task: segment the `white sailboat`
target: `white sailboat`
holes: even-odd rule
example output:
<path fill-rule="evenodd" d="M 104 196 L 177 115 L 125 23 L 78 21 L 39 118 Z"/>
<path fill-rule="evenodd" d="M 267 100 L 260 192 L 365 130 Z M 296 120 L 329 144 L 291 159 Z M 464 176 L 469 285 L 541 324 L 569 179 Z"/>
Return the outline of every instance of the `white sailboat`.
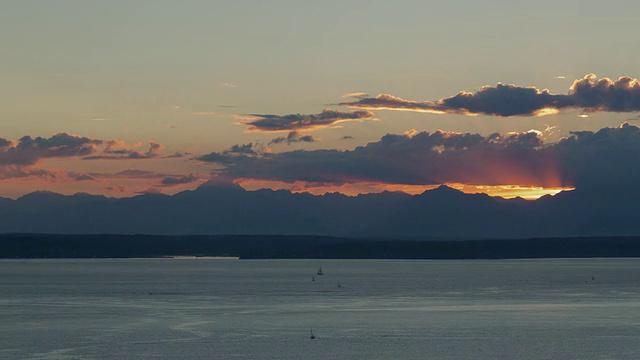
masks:
<path fill-rule="evenodd" d="M 313 332 L 311 327 L 310 330 L 310 338 L 311 340 L 315 339 L 314 333 Z"/>

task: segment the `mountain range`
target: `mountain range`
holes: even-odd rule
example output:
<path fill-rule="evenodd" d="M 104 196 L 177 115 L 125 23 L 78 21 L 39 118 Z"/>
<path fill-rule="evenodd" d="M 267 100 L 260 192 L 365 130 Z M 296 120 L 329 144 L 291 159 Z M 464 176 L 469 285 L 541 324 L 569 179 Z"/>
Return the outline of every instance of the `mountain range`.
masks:
<path fill-rule="evenodd" d="M 562 192 L 554 196 L 546 196 L 534 201 L 517 198 L 508 200 L 483 194 L 466 194 L 445 185 L 418 195 L 390 192 L 353 196 L 331 193 L 319 196 L 306 193 L 268 190 L 249 191 L 233 186 L 202 186 L 194 190 L 182 192 L 174 195 L 148 194 L 119 199 L 81 193 L 69 196 L 41 191 L 28 194 L 14 200 L 0 197 L 0 233 L 99 234 L 207 235 L 224 234 L 250 235 L 257 234 L 346 236 L 360 238 L 393 239 L 492 239 L 548 237 L 609 236 L 640 235 L 640 192 L 628 189 L 622 190 L 595 188 Z"/>

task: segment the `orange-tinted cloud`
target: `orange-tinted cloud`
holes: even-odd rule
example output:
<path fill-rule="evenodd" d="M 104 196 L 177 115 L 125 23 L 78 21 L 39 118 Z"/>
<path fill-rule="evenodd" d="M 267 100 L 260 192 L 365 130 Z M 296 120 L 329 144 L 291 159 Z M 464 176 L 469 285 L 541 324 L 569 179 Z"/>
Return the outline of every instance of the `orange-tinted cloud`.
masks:
<path fill-rule="evenodd" d="M 604 111 L 613 112 L 631 112 L 640 111 L 640 81 L 630 77 L 621 77 L 615 81 L 607 78 L 597 79 L 595 74 L 590 74 L 574 82 L 567 94 L 552 94 L 547 89 L 540 90 L 534 87 L 524 87 L 499 84 L 495 86 L 485 86 L 476 92 L 461 92 L 454 96 L 435 101 L 419 102 L 407 100 L 387 94 L 382 94 L 375 97 L 360 98 L 356 101 L 340 103 L 340 105 L 355 108 L 365 109 L 394 110 L 448 114 L 477 115 L 489 115 L 502 117 L 517 116 L 537 116 L 553 114 L 565 109 L 578 109 L 588 112 Z"/>
<path fill-rule="evenodd" d="M 123 141 L 119 140 L 109 140 L 105 142 L 106 146 L 103 150 L 101 155 L 96 155 L 86 156 L 81 159 L 86 160 L 134 160 L 158 158 L 162 156 L 161 152 L 164 146 L 156 142 L 150 141 L 148 150 L 145 153 L 134 149 L 133 146 L 127 144 Z M 182 154 L 169 155 L 172 157 L 180 157 Z"/>
<path fill-rule="evenodd" d="M 40 168 L 36 166 L 9 165 L 0 165 L 0 179 L 22 178 L 31 177 L 38 177 L 46 179 L 52 179 L 57 177 L 57 172 L 49 170 Z"/>
<path fill-rule="evenodd" d="M 81 173 L 77 173 L 72 172 L 68 173 L 68 175 L 70 178 L 76 181 L 97 181 L 97 179 L 87 174 Z"/>
<path fill-rule="evenodd" d="M 348 93 L 343 95 L 342 97 L 345 98 L 368 98 L 370 95 L 368 93 L 364 92 L 355 92 L 353 93 Z"/>

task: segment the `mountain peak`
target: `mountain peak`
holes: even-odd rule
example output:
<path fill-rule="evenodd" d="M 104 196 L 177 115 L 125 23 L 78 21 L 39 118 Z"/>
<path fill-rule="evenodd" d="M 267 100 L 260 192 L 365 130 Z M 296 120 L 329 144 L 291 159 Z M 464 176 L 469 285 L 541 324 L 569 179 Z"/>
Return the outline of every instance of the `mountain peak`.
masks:
<path fill-rule="evenodd" d="M 24 195 L 18 198 L 18 200 L 22 200 L 36 198 L 47 197 L 51 198 L 52 197 L 56 197 L 58 198 L 65 197 L 65 195 L 45 190 L 38 190 Z"/>
<path fill-rule="evenodd" d="M 462 191 L 453 188 L 443 184 L 434 189 L 423 192 L 422 195 L 428 194 L 433 195 L 439 194 L 446 195 L 450 195 L 457 194 L 455 195 L 464 194 Z"/>

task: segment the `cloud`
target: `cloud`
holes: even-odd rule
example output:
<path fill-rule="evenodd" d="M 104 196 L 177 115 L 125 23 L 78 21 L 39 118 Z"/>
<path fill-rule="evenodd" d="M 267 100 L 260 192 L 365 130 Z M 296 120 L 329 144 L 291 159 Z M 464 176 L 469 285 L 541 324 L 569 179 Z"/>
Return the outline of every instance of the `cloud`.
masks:
<path fill-rule="evenodd" d="M 252 143 L 248 143 L 250 144 L 234 145 L 232 147 L 225 151 L 226 154 L 235 155 L 256 155 L 257 153 Z"/>
<path fill-rule="evenodd" d="M 46 169 L 39 168 L 32 166 L 10 165 L 0 165 L 0 179 L 22 178 L 31 177 L 38 177 L 43 178 L 48 180 L 57 178 L 57 173 Z"/>
<path fill-rule="evenodd" d="M 148 185 L 159 187 L 172 187 L 196 182 L 200 179 L 192 173 L 188 175 L 178 174 L 171 174 L 139 169 L 126 169 L 115 173 L 96 173 L 82 174 L 82 176 L 87 176 L 86 180 L 91 179 L 96 181 L 105 180 L 126 180 L 129 184 L 131 181 L 142 180 Z M 150 185 L 157 180 L 160 179 L 159 185 Z M 76 178 L 76 180 L 84 180 L 86 179 L 80 179 Z"/>
<path fill-rule="evenodd" d="M 48 138 L 24 136 L 16 143 L 9 140 L 0 138 L 0 166 L 12 165 L 25 166 L 29 166 L 37 164 L 41 159 L 48 158 L 59 158 L 81 156 L 85 156 L 94 153 L 98 150 L 98 145 L 102 144 L 101 140 L 78 136 L 65 133 L 59 133 Z"/>
<path fill-rule="evenodd" d="M 368 93 L 364 92 L 355 92 L 353 93 L 348 93 L 343 95 L 342 97 L 345 98 L 368 98 L 370 95 Z"/>
<path fill-rule="evenodd" d="M 345 112 L 326 109 L 319 114 L 313 114 L 309 115 L 297 114 L 286 115 L 282 116 L 278 115 L 272 115 L 250 114 L 252 118 L 241 122 L 241 124 L 249 125 L 249 131 L 256 131 L 269 132 L 284 131 L 313 130 L 330 126 L 340 122 L 353 121 L 376 120 L 375 115 L 368 111 L 357 111 Z"/>
<path fill-rule="evenodd" d="M 546 173 L 542 170 L 550 161 L 535 150 L 543 143 L 537 133 L 528 133 L 501 135 L 495 134 L 486 138 L 479 135 L 453 133 L 438 131 L 433 133 L 423 133 L 399 135 L 386 135 L 378 142 L 373 142 L 353 150 L 334 150 L 296 151 L 280 153 L 256 153 L 251 156 L 222 156 L 225 154 L 207 155 L 197 159 L 201 161 L 213 162 L 227 166 L 221 173 L 234 178 L 248 178 L 292 182 L 297 181 L 342 183 L 364 181 L 409 184 L 435 184 L 453 182 L 484 184 L 488 182 L 501 184 L 534 183 L 548 183 L 553 181 L 545 179 Z M 528 159 L 529 163 L 522 162 L 523 157 Z M 536 166 L 528 167 L 534 161 Z M 496 170 L 503 170 L 500 176 Z"/>
<path fill-rule="evenodd" d="M 474 185 L 509 185 L 551 187 L 582 186 L 603 186 L 623 183 L 635 186 L 640 180 L 640 128 L 627 124 L 617 128 L 606 128 L 596 132 L 575 132 L 555 143 L 544 143 L 540 130 L 521 133 L 493 134 L 488 136 L 440 131 L 432 132 L 413 132 L 401 135 L 386 135 L 378 141 L 350 150 L 319 150 L 307 151 L 299 150 L 280 153 L 254 152 L 250 155 L 232 155 L 228 153 L 199 157 L 199 161 L 212 162 L 226 166 L 217 173 L 235 179 L 271 180 L 292 183 L 296 181 L 339 184 L 365 182 L 374 182 L 391 184 L 424 185 L 455 183 Z"/>
<path fill-rule="evenodd" d="M 106 190 L 113 191 L 117 191 L 121 193 L 128 191 L 128 188 L 125 186 L 122 185 L 118 186 L 109 186 L 105 188 Z"/>
<path fill-rule="evenodd" d="M 147 151 L 143 152 L 133 149 L 133 146 L 127 144 L 123 141 L 119 140 L 109 140 L 105 142 L 105 146 L 101 155 L 95 155 L 83 157 L 82 160 L 130 160 L 151 159 L 161 157 L 161 152 L 164 146 L 158 143 L 151 141 L 149 143 L 149 147 Z M 176 158 L 176 154 L 170 156 Z"/>
<path fill-rule="evenodd" d="M 600 188 L 604 191 L 612 187 L 620 187 L 625 188 L 629 191 L 634 191 L 640 181 L 640 127 L 626 123 L 616 128 L 604 128 L 596 132 L 586 131 L 571 132 L 570 136 L 557 143 L 553 148 L 559 159 L 563 177 L 572 180 L 576 187 L 587 188 Z"/>
<path fill-rule="evenodd" d="M 631 112 L 640 111 L 640 82 L 636 79 L 628 77 L 621 77 L 615 81 L 607 78 L 597 79 L 595 74 L 590 74 L 581 79 L 574 81 L 567 94 L 552 94 L 547 89 L 540 90 L 533 87 L 523 87 L 499 84 L 495 86 L 484 86 L 474 93 L 468 92 L 461 92 L 454 96 L 431 102 L 418 102 L 404 99 L 386 94 L 379 95 L 374 98 L 362 98 L 357 101 L 340 103 L 340 105 L 355 108 L 365 109 L 396 110 L 444 114 L 481 115 L 489 115 L 502 117 L 517 116 L 537 116 L 551 114 L 567 109 L 578 109 L 587 112 L 605 111 L 610 112 Z"/>
<path fill-rule="evenodd" d="M 68 173 L 69 177 L 76 181 L 97 181 L 97 179 L 87 174 L 82 174 L 72 173 Z"/>
<path fill-rule="evenodd" d="M 269 143 L 269 145 L 274 145 L 278 144 L 285 143 L 289 145 L 293 143 L 306 142 L 308 143 L 318 141 L 311 135 L 307 135 L 301 134 L 297 131 L 292 131 L 285 137 L 279 137 L 272 139 Z"/>
<path fill-rule="evenodd" d="M 209 154 L 194 158 L 196 160 L 207 162 L 223 164 L 236 164 L 248 159 L 262 155 L 262 151 L 257 149 L 257 146 L 252 143 L 247 143 L 249 144 L 234 145 L 230 148 L 221 152 L 212 152 Z"/>
<path fill-rule="evenodd" d="M 0 151 L 7 151 L 8 149 L 16 146 L 16 144 L 12 141 L 2 138 L 0 138 Z"/>
<path fill-rule="evenodd" d="M 166 177 L 170 175 L 163 173 L 158 173 L 151 171 L 147 170 L 133 169 L 126 169 L 115 173 L 89 173 L 88 175 L 95 178 L 121 179 L 156 179 Z"/>
<path fill-rule="evenodd" d="M 0 138 L 0 178 L 4 179 L 11 178 L 20 178 L 34 176 L 52 179 L 62 174 L 61 178 L 79 181 L 90 181 L 96 178 L 89 174 L 67 173 L 56 170 L 52 171 L 40 168 L 42 160 L 50 158 L 80 158 L 86 160 L 101 159 L 116 160 L 139 159 L 149 159 L 162 157 L 162 145 L 153 141 L 149 142 L 149 149 L 145 152 L 134 150 L 139 145 L 129 145 L 120 140 L 110 140 L 106 141 L 64 133 L 58 133 L 48 138 L 25 136 L 16 141 Z M 165 157 L 170 158 L 185 156 L 181 153 L 177 153 Z"/>
<path fill-rule="evenodd" d="M 192 183 L 198 181 L 198 178 L 192 174 L 190 174 L 186 176 L 172 177 L 167 177 L 163 178 L 161 182 L 161 186 L 165 187 L 169 187 L 179 185 Z"/>

